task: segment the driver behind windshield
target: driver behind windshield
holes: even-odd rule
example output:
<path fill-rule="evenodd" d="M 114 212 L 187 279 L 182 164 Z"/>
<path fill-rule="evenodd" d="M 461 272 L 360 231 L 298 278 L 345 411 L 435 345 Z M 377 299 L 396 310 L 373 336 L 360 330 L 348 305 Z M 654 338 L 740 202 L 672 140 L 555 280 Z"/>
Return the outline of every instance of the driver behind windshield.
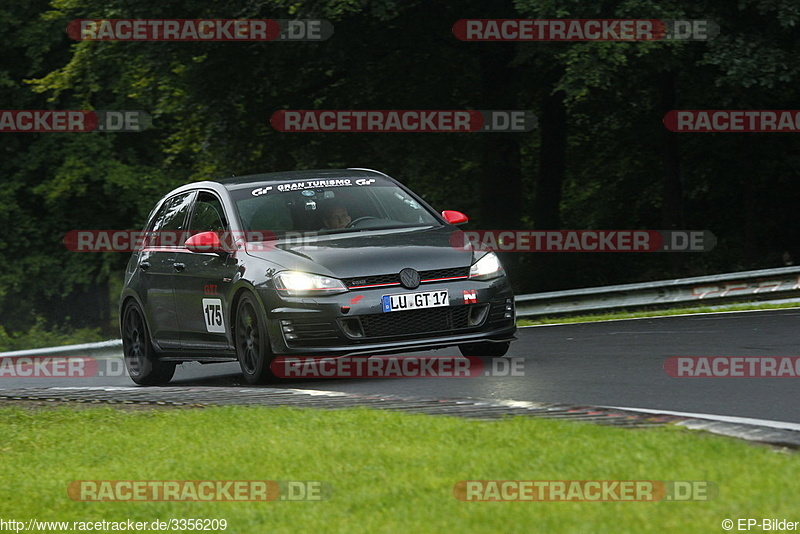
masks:
<path fill-rule="evenodd" d="M 323 208 L 322 213 L 322 219 L 325 229 L 341 229 L 346 227 L 352 220 L 346 207 L 340 203 L 330 203 Z"/>

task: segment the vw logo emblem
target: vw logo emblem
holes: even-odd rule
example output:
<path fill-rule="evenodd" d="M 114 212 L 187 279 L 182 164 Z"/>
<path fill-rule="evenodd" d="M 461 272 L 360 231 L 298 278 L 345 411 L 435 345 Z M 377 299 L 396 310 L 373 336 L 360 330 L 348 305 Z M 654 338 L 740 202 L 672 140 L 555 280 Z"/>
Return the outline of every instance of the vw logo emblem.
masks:
<path fill-rule="evenodd" d="M 402 286 L 408 289 L 413 289 L 417 288 L 420 284 L 420 276 L 419 272 L 411 268 L 405 268 L 400 271 L 399 276 Z"/>

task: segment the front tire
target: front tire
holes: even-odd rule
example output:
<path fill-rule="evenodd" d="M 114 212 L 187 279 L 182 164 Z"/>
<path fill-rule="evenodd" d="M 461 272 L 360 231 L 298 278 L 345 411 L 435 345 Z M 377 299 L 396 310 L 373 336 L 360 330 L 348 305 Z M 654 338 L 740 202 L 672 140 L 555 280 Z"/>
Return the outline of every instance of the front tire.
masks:
<path fill-rule="evenodd" d="M 137 384 L 147 386 L 166 384 L 172 379 L 176 367 L 175 363 L 159 361 L 150 339 L 148 329 L 141 309 L 137 303 L 132 302 L 127 305 L 123 314 L 122 325 L 123 356 L 127 371 L 131 379 Z"/>
<path fill-rule="evenodd" d="M 510 342 L 502 342 L 498 343 L 486 342 L 475 343 L 459 345 L 459 349 L 462 355 L 466 357 L 504 357 L 510 348 Z"/>
<path fill-rule="evenodd" d="M 262 307 L 251 294 L 245 294 L 240 299 L 237 306 L 234 335 L 235 341 L 236 353 L 245 381 L 253 385 L 266 383 L 274 377 L 269 364 L 274 359 L 266 327 L 266 319 Z"/>

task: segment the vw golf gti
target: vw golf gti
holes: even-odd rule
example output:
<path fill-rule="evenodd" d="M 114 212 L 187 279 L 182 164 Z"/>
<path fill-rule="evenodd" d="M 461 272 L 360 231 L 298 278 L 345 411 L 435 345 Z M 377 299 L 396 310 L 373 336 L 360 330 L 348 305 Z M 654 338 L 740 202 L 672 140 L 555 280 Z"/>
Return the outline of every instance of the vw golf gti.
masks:
<path fill-rule="evenodd" d="M 206 363 L 238 361 L 246 382 L 257 385 L 273 378 L 269 363 L 278 356 L 366 356 L 457 346 L 465 356 L 500 357 L 507 352 L 516 330 L 513 295 L 509 281 L 496 254 L 458 245 L 462 232 L 454 225 L 467 222 L 467 217 L 458 211 L 437 212 L 406 187 L 383 173 L 366 169 L 346 169 L 271 173 L 192 183 L 171 191 L 153 209 L 146 225 L 143 246 L 133 253 L 126 270 L 120 305 L 121 330 L 126 368 L 133 381 L 143 385 L 165 384 L 173 377 L 177 363 L 191 361 Z"/>

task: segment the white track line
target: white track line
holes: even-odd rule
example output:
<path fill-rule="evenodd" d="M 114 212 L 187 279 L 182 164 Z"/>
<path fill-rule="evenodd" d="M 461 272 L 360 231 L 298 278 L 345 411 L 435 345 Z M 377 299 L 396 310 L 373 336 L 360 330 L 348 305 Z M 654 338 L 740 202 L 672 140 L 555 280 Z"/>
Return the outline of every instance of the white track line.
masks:
<path fill-rule="evenodd" d="M 628 411 L 661 415 L 669 415 L 697 419 L 704 419 L 717 422 L 741 424 L 746 425 L 766 427 L 785 430 L 800 431 L 800 424 L 796 423 L 778 421 L 711 414 L 672 411 L 625 407 L 611 406 L 598 406 L 601 408 Z"/>

